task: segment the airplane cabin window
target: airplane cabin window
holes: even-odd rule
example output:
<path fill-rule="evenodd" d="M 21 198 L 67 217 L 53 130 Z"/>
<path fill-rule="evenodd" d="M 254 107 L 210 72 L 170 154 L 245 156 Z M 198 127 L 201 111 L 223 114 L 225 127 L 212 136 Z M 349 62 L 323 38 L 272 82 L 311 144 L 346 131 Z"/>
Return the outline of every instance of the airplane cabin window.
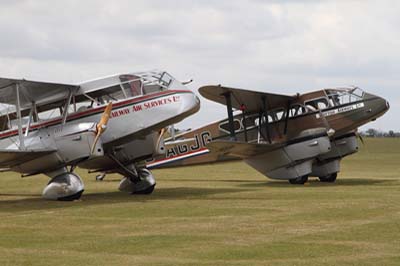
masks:
<path fill-rule="evenodd" d="M 275 121 L 279 121 L 283 119 L 285 116 L 285 112 L 282 108 L 281 110 L 277 110 L 273 112 L 275 119 Z"/>
<path fill-rule="evenodd" d="M 329 107 L 329 104 L 325 101 L 318 101 L 318 109 L 321 110 L 325 109 Z"/>
<path fill-rule="evenodd" d="M 310 110 L 313 111 L 322 110 L 328 108 L 330 106 L 328 100 L 325 98 L 320 98 L 318 99 L 317 99 L 305 102 L 306 107 Z"/>
<path fill-rule="evenodd" d="M 125 83 L 122 83 L 122 87 L 123 87 L 126 94 L 129 97 L 139 96 L 142 95 L 142 83 L 140 80 L 137 80 L 129 82 Z"/>
<path fill-rule="evenodd" d="M 132 75 L 128 74 L 130 75 L 122 75 L 119 77 L 121 82 L 121 85 L 124 90 L 124 94 L 125 93 L 127 97 L 131 97 L 138 96 L 143 94 L 142 91 L 143 84 L 139 76 Z"/>
<path fill-rule="evenodd" d="M 38 115 L 39 120 L 47 120 L 59 117 L 61 116 L 61 108 L 59 107 L 55 107 L 57 108 L 54 108 L 40 112 L 39 110 Z"/>
<path fill-rule="evenodd" d="M 297 104 L 293 105 L 292 105 L 289 111 L 289 117 L 293 117 L 301 115 L 305 113 L 306 113 L 306 109 L 303 105 Z"/>
<path fill-rule="evenodd" d="M 226 122 L 222 122 L 219 126 L 219 129 L 224 132 L 229 133 L 230 133 L 229 121 L 224 121 Z M 234 122 L 234 128 L 235 132 L 240 131 L 241 127 L 241 124 L 239 120 L 235 119 Z"/>
<path fill-rule="evenodd" d="M 9 121 L 7 115 L 4 115 L 0 117 L 0 132 L 3 131 L 5 131 L 9 129 Z"/>
<path fill-rule="evenodd" d="M 260 122 L 259 124 L 260 119 L 258 115 L 257 115 L 255 119 L 254 118 L 254 122 L 255 126 L 259 126 Z M 268 115 L 268 123 L 271 123 L 275 121 L 273 117 L 270 115 Z M 265 120 L 266 121 L 264 114 L 261 119 L 261 124 L 265 124 Z"/>
<path fill-rule="evenodd" d="M 255 126 L 255 117 L 257 117 L 257 115 L 253 115 L 249 116 L 246 116 L 245 120 L 244 120 L 243 124 L 245 124 L 247 129 L 251 128 Z"/>

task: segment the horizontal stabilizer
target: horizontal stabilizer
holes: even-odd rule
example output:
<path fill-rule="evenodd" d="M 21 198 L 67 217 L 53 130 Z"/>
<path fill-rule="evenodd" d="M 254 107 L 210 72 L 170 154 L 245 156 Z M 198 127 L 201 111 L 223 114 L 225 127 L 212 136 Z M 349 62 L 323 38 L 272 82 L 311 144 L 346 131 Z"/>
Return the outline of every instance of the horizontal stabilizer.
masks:
<path fill-rule="evenodd" d="M 57 150 L 26 150 L 24 151 L 20 150 L 0 149 L 0 168 L 9 168 L 22 163 L 32 160 L 45 155 L 50 154 L 56 151 Z"/>
<path fill-rule="evenodd" d="M 218 153 L 224 155 L 228 155 L 238 157 L 243 159 L 246 158 L 275 150 L 285 145 L 280 143 L 276 144 L 256 144 L 244 142 L 232 141 L 221 140 L 217 140 L 207 144 L 207 148 L 209 148 L 212 153 Z"/>

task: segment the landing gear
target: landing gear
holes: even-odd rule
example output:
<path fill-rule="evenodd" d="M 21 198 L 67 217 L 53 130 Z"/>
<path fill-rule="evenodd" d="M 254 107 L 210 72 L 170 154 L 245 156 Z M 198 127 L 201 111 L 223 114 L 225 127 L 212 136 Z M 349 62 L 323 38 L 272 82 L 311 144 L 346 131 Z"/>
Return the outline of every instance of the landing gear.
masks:
<path fill-rule="evenodd" d="M 332 174 L 326 176 L 320 177 L 319 176 L 320 182 L 334 183 L 335 182 L 337 177 L 337 173 L 334 173 Z"/>
<path fill-rule="evenodd" d="M 129 192 L 133 194 L 151 194 L 154 190 L 156 183 L 154 178 L 152 174 L 148 169 L 144 168 L 137 170 L 137 175 L 133 176 L 124 177 L 121 181 L 119 185 L 119 190 L 125 192 Z"/>
<path fill-rule="evenodd" d="M 44 189 L 42 194 L 43 198 L 50 200 L 68 201 L 79 200 L 84 190 L 84 185 L 82 179 L 77 175 L 71 172 L 66 172 L 58 175 L 52 178 Z"/>
<path fill-rule="evenodd" d="M 297 184 L 301 185 L 305 184 L 308 180 L 308 175 L 306 175 L 293 179 L 289 179 L 290 184 Z"/>

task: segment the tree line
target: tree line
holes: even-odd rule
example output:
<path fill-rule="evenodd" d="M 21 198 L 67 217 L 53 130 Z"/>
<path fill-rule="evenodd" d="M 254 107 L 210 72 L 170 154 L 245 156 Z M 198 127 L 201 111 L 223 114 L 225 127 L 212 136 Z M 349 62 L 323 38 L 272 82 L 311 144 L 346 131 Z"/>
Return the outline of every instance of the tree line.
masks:
<path fill-rule="evenodd" d="M 359 132 L 361 133 L 359 134 L 364 137 L 373 137 L 378 138 L 376 137 L 389 138 L 400 138 L 400 132 L 396 132 L 393 130 L 385 131 L 379 130 L 372 128 L 369 129 L 364 131 Z"/>

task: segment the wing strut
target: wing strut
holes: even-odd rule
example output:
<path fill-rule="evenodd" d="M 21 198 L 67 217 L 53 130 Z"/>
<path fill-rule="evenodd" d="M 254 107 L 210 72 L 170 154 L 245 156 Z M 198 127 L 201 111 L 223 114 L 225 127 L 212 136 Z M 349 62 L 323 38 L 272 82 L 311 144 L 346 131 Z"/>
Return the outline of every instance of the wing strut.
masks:
<path fill-rule="evenodd" d="M 286 135 L 287 134 L 288 126 L 289 117 L 290 113 L 290 109 L 291 101 L 289 100 L 287 104 L 287 107 L 285 120 L 284 135 Z"/>
<path fill-rule="evenodd" d="M 269 125 L 268 113 L 267 102 L 266 102 L 267 100 L 265 96 L 262 96 L 263 106 L 263 111 L 265 119 L 265 126 L 267 137 L 268 140 L 270 144 L 272 143 L 270 134 Z M 261 130 L 261 123 L 260 125 L 260 132 Z"/>
<path fill-rule="evenodd" d="M 245 112 L 246 110 L 246 106 L 243 104 L 241 104 L 240 108 L 242 112 L 242 118 L 244 130 L 244 133 L 245 141 L 248 142 L 247 125 L 246 124 L 246 116 Z"/>
<path fill-rule="evenodd" d="M 228 92 L 221 94 L 225 97 L 226 101 L 227 110 L 229 123 L 230 135 L 230 139 L 232 140 L 236 140 L 234 124 L 233 115 L 232 105 L 231 96 L 231 92 Z"/>
<path fill-rule="evenodd" d="M 18 122 L 18 132 L 20 144 L 19 146 L 20 150 L 25 150 L 24 138 L 23 134 L 22 123 L 21 111 L 20 106 L 20 101 L 19 88 L 19 84 L 17 83 L 15 84 L 16 88 L 16 107 Z"/>

